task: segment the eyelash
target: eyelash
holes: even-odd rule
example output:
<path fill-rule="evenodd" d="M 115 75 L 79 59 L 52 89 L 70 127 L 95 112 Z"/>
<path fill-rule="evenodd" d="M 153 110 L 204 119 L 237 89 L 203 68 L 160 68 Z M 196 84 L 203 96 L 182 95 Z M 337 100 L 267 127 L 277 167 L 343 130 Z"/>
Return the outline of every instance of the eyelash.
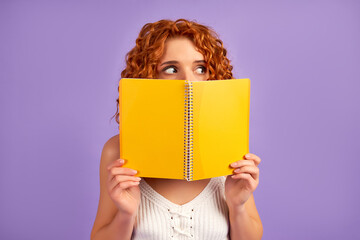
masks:
<path fill-rule="evenodd" d="M 197 67 L 198 70 L 199 67 L 202 68 L 203 72 L 203 74 L 206 74 L 207 70 L 205 66 L 200 65 L 200 66 Z"/>
<path fill-rule="evenodd" d="M 171 68 L 172 68 L 176 71 L 174 72 L 177 73 L 177 69 L 176 66 L 172 65 L 171 65 L 169 66 L 168 66 L 164 68 L 163 69 L 162 71 L 166 73 L 167 70 Z M 200 65 L 195 69 L 202 68 L 203 72 L 202 74 L 206 74 L 207 70 L 207 68 L 205 66 L 201 65 Z"/>
<path fill-rule="evenodd" d="M 171 66 L 168 66 L 164 68 L 163 69 L 162 71 L 166 73 L 166 69 L 167 70 L 171 68 L 174 68 L 176 74 L 177 70 L 176 67 L 173 65 L 169 65 Z"/>

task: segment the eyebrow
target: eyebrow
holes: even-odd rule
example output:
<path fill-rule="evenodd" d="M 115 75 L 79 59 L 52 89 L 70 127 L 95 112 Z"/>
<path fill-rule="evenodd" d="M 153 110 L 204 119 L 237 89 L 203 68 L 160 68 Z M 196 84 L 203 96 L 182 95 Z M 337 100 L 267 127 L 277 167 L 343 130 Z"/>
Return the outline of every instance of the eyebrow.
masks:
<path fill-rule="evenodd" d="M 167 64 L 177 64 L 180 62 L 176 61 L 168 61 L 163 63 L 159 66 L 161 66 Z M 205 60 L 197 60 L 195 61 L 193 62 L 195 63 L 206 63 Z"/>

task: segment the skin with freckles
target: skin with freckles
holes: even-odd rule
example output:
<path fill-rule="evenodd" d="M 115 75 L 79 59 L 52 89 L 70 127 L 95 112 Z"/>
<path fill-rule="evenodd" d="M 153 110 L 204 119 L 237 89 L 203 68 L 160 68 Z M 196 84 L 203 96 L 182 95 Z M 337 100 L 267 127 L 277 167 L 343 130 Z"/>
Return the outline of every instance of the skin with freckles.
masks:
<path fill-rule="evenodd" d="M 121 167 L 125 164 L 123 159 L 118 159 L 119 154 L 119 135 L 115 135 L 105 144 L 102 155 L 102 165 L 100 174 L 101 182 L 101 188 L 104 193 L 100 196 L 98 212 L 93 229 L 92 236 L 96 236 L 96 232 L 103 228 L 102 237 L 111 232 L 115 235 L 121 225 L 123 234 L 130 236 L 134 225 L 137 211 L 140 201 L 139 181 L 146 181 L 153 189 L 173 203 L 182 205 L 190 201 L 202 192 L 211 179 L 205 179 L 194 181 L 190 181 L 174 179 L 146 178 L 141 179 L 136 176 L 137 170 Z M 259 183 L 259 170 L 258 166 L 261 160 L 257 155 L 249 153 L 229 166 L 234 169 L 233 174 L 226 177 L 225 186 L 225 192 L 226 200 L 229 210 L 230 233 L 231 239 L 260 239 L 262 235 L 262 224 L 254 200 L 253 194 Z M 159 79 L 173 79 L 195 81 L 206 81 L 209 77 L 209 72 L 203 56 L 196 48 L 192 41 L 184 36 L 166 39 L 163 54 L 156 69 Z"/>
<path fill-rule="evenodd" d="M 174 79 L 194 81 L 206 81 L 209 77 L 209 73 L 207 69 L 206 63 L 202 54 L 197 51 L 192 41 L 184 37 L 169 38 L 165 43 L 164 52 L 159 64 L 157 68 L 158 74 L 158 79 Z"/>

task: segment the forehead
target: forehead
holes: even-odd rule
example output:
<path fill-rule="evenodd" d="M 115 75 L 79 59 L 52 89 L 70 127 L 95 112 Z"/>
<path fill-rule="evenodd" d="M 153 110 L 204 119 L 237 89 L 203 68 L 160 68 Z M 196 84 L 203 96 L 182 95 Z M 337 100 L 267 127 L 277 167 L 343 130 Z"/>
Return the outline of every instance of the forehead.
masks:
<path fill-rule="evenodd" d="M 187 61 L 204 60 L 204 58 L 202 54 L 196 50 L 196 46 L 194 44 L 190 39 L 183 37 L 176 37 L 178 38 L 173 38 L 167 39 L 164 46 L 164 50 L 163 55 L 160 61 L 167 61 L 171 60 L 182 61 Z"/>

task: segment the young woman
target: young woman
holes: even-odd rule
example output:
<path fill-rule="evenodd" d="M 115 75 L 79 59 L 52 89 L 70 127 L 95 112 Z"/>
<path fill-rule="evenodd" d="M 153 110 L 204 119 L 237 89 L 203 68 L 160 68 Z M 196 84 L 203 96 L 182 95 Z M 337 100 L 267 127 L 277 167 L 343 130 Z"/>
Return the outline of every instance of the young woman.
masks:
<path fill-rule="evenodd" d="M 234 170 L 232 175 L 208 179 L 193 181 L 170 179 L 142 178 L 136 177 L 136 170 L 123 167 L 124 160 L 119 158 L 119 136 L 117 135 L 108 140 L 103 147 L 100 164 L 100 196 L 98 209 L 91 235 L 91 240 L 132 239 L 197 239 L 201 240 L 224 239 L 261 239 L 263 231 L 262 224 L 254 201 L 253 192 L 259 184 L 259 172 L 258 165 L 261 160 L 257 155 L 249 153 L 245 155 L 244 159 L 230 164 Z M 195 22 L 180 19 L 176 21 L 163 20 L 153 23 L 146 24 L 142 29 L 136 41 L 136 46 L 127 54 L 126 67 L 122 72 L 121 77 L 126 78 L 184 79 L 192 81 L 200 81 L 226 79 L 232 79 L 232 67 L 226 55 L 222 42 L 212 30 Z M 116 116 L 117 123 L 119 115 L 117 111 Z"/>

